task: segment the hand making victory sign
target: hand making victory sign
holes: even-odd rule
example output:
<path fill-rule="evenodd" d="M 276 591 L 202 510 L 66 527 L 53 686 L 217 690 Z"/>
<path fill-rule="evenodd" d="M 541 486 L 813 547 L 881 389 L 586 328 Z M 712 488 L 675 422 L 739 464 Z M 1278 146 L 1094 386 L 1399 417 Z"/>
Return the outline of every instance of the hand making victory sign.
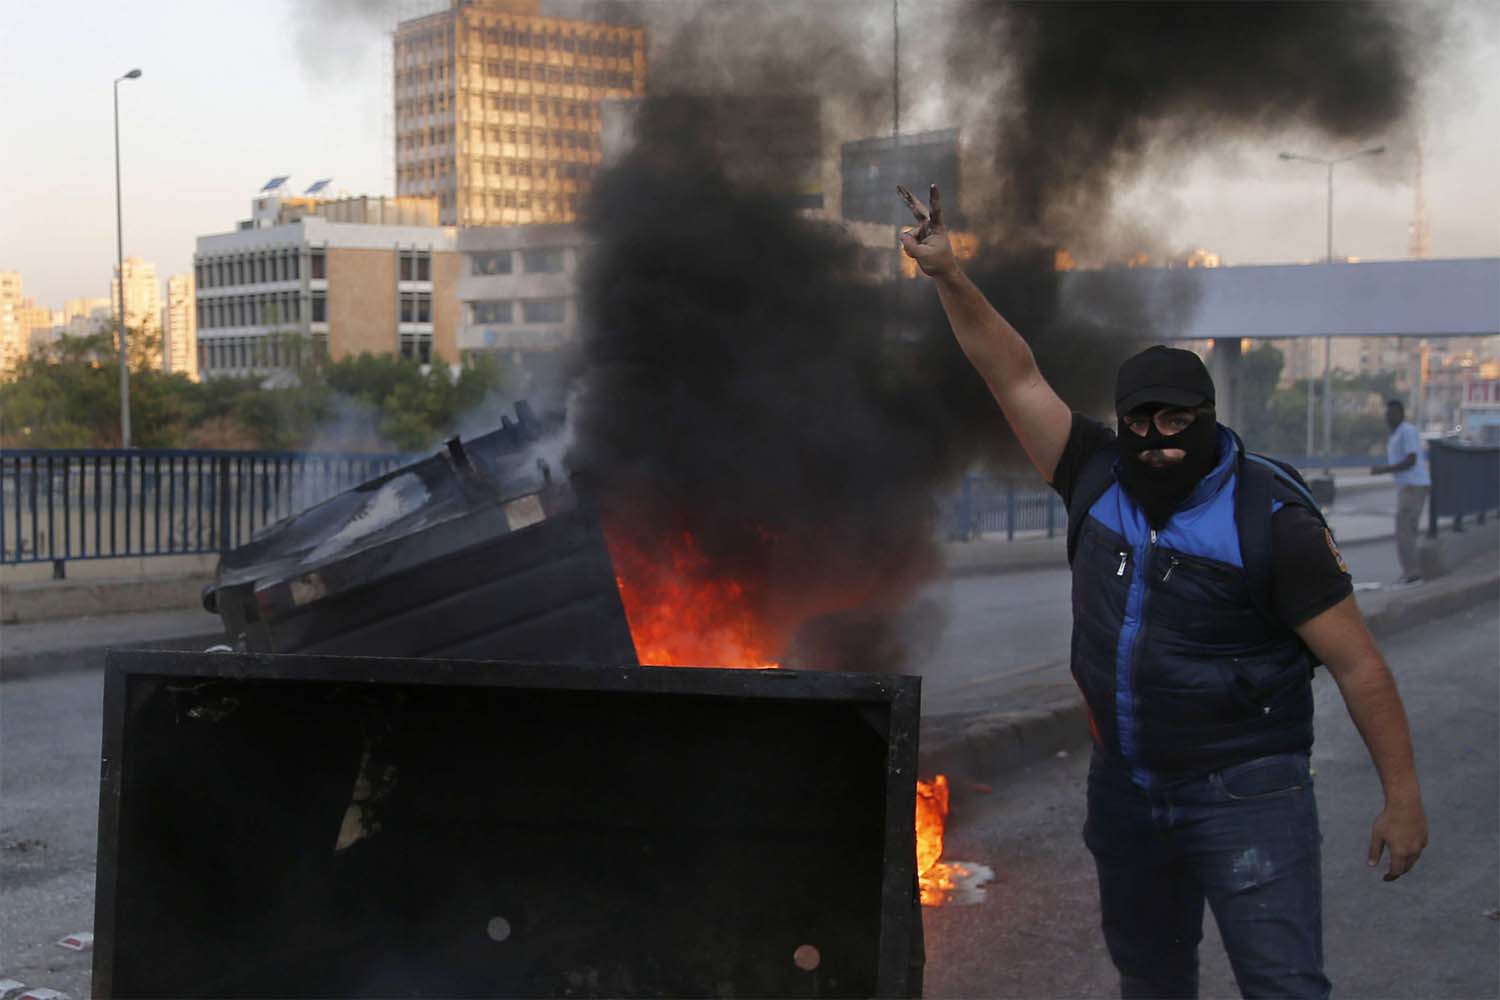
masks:
<path fill-rule="evenodd" d="M 910 209 L 919 225 L 917 229 L 903 231 L 900 237 L 903 248 L 916 262 L 926 275 L 935 276 L 953 271 L 957 265 L 942 217 L 940 194 L 934 183 L 930 188 L 930 211 L 905 188 L 898 185 L 897 192 Z"/>

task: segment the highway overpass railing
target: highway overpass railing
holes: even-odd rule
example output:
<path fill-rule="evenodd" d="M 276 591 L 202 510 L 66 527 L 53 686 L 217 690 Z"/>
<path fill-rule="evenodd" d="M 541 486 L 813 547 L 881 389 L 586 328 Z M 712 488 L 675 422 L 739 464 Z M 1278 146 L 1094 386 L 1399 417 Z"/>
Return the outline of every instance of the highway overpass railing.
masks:
<path fill-rule="evenodd" d="M 55 577 L 63 577 L 68 561 L 127 557 L 206 554 L 226 551 L 246 542 L 259 529 L 411 460 L 398 454 L 196 450 L 111 449 L 65 450 L 17 449 L 0 452 L 0 564 L 53 562 Z"/>

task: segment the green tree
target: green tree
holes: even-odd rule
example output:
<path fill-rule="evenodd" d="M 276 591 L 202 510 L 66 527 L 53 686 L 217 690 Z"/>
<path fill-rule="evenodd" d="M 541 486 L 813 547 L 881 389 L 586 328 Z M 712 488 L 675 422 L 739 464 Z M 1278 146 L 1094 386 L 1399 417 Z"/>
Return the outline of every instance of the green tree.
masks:
<path fill-rule="evenodd" d="M 1273 439 L 1273 402 L 1284 365 L 1284 357 L 1281 351 L 1265 342 L 1241 357 L 1239 372 L 1240 410 L 1241 426 L 1237 428 L 1249 447 L 1259 451 L 1281 450 L 1273 448 L 1267 443 Z"/>
<path fill-rule="evenodd" d="M 285 367 L 269 378 L 215 378 L 199 383 L 154 369 L 152 337 L 130 339 L 134 370 L 131 377 L 133 443 L 145 447 L 216 447 L 300 450 L 312 447 L 415 450 L 433 445 L 497 394 L 505 394 L 517 384 L 512 369 L 493 358 L 467 362 L 455 376 L 447 365 L 435 364 L 425 371 L 414 361 L 391 355 L 361 355 L 332 362 L 292 335 L 283 335 L 270 351 Z M 0 443 L 7 447 L 117 447 L 119 443 L 119 396 L 114 337 L 107 332 L 87 337 L 65 337 L 49 349 L 22 360 L 0 385 Z"/>

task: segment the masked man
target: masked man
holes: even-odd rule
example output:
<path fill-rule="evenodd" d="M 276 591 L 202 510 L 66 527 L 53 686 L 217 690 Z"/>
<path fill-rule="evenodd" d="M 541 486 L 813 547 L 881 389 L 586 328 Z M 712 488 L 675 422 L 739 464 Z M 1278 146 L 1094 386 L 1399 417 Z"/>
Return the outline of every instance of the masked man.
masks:
<path fill-rule="evenodd" d="M 1241 992 L 1248 997 L 1325 997 L 1331 987 L 1323 973 L 1319 831 L 1309 763 L 1313 709 L 1311 669 L 1319 661 L 1329 668 L 1380 775 L 1386 806 L 1374 822 L 1367 857 L 1371 867 L 1389 850 L 1388 882 L 1409 871 L 1426 845 L 1427 831 L 1404 710 L 1391 674 L 1362 621 L 1345 568 L 1316 508 L 1291 474 L 1247 453 L 1235 433 L 1216 422 L 1214 384 L 1196 355 L 1156 346 L 1128 360 L 1118 373 L 1115 429 L 1072 413 L 1041 375 L 1029 347 L 962 272 L 949 245 L 935 186 L 929 209 L 901 190 L 920 226 L 902 235 L 903 248 L 932 279 L 957 340 L 988 386 L 1032 463 L 1069 505 L 1073 585 L 1072 670 L 1088 705 L 1093 745 L 1084 840 L 1096 860 L 1105 941 L 1127 997 L 1195 997 L 1204 902 L 1213 910 Z"/>

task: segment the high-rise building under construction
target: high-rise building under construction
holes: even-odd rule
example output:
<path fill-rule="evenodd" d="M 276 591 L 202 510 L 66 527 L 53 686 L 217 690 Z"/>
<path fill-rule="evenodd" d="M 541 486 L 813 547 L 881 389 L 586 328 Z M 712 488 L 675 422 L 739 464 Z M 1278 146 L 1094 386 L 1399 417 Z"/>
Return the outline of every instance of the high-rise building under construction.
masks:
<path fill-rule="evenodd" d="M 600 164 L 600 104 L 605 99 L 644 95 L 646 75 L 645 34 L 641 27 L 542 16 L 537 0 L 451 0 L 448 9 L 399 23 L 394 38 L 394 94 L 397 194 L 436 197 L 440 224 L 462 226 L 573 222 Z"/>

